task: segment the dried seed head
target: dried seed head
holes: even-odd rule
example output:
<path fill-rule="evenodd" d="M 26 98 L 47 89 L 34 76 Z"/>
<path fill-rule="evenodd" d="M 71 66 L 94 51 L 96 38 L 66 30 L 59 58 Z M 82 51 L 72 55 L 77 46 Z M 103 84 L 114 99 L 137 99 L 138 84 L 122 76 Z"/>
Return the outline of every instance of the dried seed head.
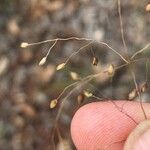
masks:
<path fill-rule="evenodd" d="M 97 57 L 93 57 L 92 64 L 96 66 L 97 66 L 98 62 L 98 58 Z"/>
<path fill-rule="evenodd" d="M 110 64 L 107 71 L 108 71 L 108 75 L 111 76 L 113 76 L 115 72 L 115 68 L 113 64 Z"/>
<path fill-rule="evenodd" d="M 51 109 L 55 108 L 58 102 L 58 100 L 56 99 L 52 100 L 50 103 L 50 107 Z"/>
<path fill-rule="evenodd" d="M 145 9 L 146 9 L 147 12 L 150 12 L 150 4 L 147 4 Z"/>
<path fill-rule="evenodd" d="M 82 93 L 77 96 L 77 99 L 79 106 L 82 102 L 83 104 L 84 98 L 85 100 L 85 95 Z"/>
<path fill-rule="evenodd" d="M 129 100 L 133 100 L 136 96 L 137 98 L 137 91 L 138 90 L 134 89 L 129 93 L 128 98 Z"/>
<path fill-rule="evenodd" d="M 145 92 L 148 88 L 148 83 L 146 81 L 141 87 L 141 92 Z"/>
<path fill-rule="evenodd" d="M 59 64 L 56 68 L 56 70 L 60 70 L 64 68 L 66 64 L 67 63 L 63 63 Z"/>
<path fill-rule="evenodd" d="M 22 42 L 20 46 L 22 48 L 26 48 L 29 44 L 25 42 Z"/>
<path fill-rule="evenodd" d="M 94 95 L 90 92 L 85 90 L 84 93 L 85 96 L 88 97 L 88 98 L 93 96 Z"/>
<path fill-rule="evenodd" d="M 45 64 L 46 62 L 47 57 L 43 57 L 39 63 L 39 66 L 41 66 Z"/>
<path fill-rule="evenodd" d="M 70 72 L 70 75 L 73 80 L 79 80 L 79 75 L 75 72 Z"/>

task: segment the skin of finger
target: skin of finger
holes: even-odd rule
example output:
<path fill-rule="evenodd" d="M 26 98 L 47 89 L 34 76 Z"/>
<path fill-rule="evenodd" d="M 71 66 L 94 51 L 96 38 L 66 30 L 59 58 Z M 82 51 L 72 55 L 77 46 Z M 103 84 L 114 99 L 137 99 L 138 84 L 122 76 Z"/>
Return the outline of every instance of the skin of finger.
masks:
<path fill-rule="evenodd" d="M 144 120 L 145 120 L 141 107 L 139 102 L 121 101 L 115 101 L 115 105 L 111 102 L 113 101 L 109 101 L 107 102 L 96 102 L 85 105 L 78 110 L 75 114 L 72 120 L 71 127 L 71 131 L 72 139 L 75 145 L 78 150 L 86 150 L 91 149 L 89 150 L 107 149 L 112 150 L 110 149 L 122 150 L 123 148 L 124 142 L 127 138 L 131 131 L 136 127 L 138 123 Z M 150 104 L 143 103 L 145 104 L 143 104 L 147 117 L 150 118 Z M 132 120 L 134 119 L 137 123 L 136 123 Z M 133 119 L 129 118 L 130 115 Z M 129 116 L 125 115 L 128 114 Z M 119 107 L 120 109 L 117 108 Z"/>

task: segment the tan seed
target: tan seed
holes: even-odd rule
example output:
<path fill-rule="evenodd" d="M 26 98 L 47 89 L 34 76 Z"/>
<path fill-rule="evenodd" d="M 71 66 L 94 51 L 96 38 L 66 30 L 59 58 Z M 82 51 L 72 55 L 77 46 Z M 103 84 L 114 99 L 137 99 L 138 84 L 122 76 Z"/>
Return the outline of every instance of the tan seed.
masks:
<path fill-rule="evenodd" d="M 55 108 L 58 102 L 58 100 L 56 99 L 52 100 L 50 103 L 50 107 L 51 109 Z"/>

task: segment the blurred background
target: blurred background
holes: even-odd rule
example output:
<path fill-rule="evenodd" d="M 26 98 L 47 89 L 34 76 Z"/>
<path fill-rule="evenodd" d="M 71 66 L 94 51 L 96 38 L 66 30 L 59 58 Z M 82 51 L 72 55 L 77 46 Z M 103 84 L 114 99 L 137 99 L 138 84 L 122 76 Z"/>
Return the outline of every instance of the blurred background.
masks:
<path fill-rule="evenodd" d="M 66 60 L 74 51 L 85 45 L 86 41 L 74 41 L 58 42 L 53 49 L 45 65 L 41 67 L 38 66 L 39 61 L 45 56 L 52 43 L 48 43 L 25 48 L 25 49 L 20 48 L 20 42 L 26 42 L 30 43 L 55 38 L 65 38 L 73 36 L 90 38 L 96 40 L 106 42 L 119 52 L 124 56 L 125 53 L 121 38 L 119 20 L 116 0 L 27 0 L 1 0 L 0 3 L 0 150 L 51 150 L 55 149 L 60 150 L 68 150 L 75 149 L 70 138 L 70 122 L 73 115 L 78 108 L 77 96 L 82 93 L 83 86 L 70 95 L 65 104 L 58 122 L 58 129 L 54 134 L 52 130 L 61 99 L 57 107 L 51 110 L 49 106 L 51 100 L 57 98 L 64 88 L 74 82 L 69 75 L 71 71 L 78 73 L 81 77 L 85 77 L 90 74 L 97 73 L 101 70 L 104 70 L 110 63 L 119 66 L 124 62 L 115 54 L 103 45 L 98 44 L 94 44 L 81 52 L 71 59 L 66 68 L 57 72 L 55 67 Z M 131 0 L 125 1 L 121 0 L 123 26 L 129 55 L 144 47 L 150 41 L 150 14 L 145 10 L 148 0 Z M 135 89 L 133 79 L 127 66 L 115 73 L 114 77 L 110 80 L 107 76 L 102 75 L 90 83 L 95 86 L 85 85 L 97 96 L 110 97 L 114 99 L 127 99 L 129 92 Z M 145 67 L 146 58 L 149 58 L 150 54 L 148 51 L 137 57 L 141 58 L 134 66 L 134 70 L 136 75 L 137 83 L 142 84 L 150 74 Z M 142 95 L 143 101 L 150 100 L 149 90 Z M 92 65 L 92 61 L 93 55 L 99 59 L 97 67 Z M 81 105 L 93 101 L 93 99 L 87 99 Z M 54 135 L 54 140 L 51 140 L 52 134 Z M 149 69 L 150 64 L 146 63 Z M 68 93 L 66 92 L 63 97 Z"/>

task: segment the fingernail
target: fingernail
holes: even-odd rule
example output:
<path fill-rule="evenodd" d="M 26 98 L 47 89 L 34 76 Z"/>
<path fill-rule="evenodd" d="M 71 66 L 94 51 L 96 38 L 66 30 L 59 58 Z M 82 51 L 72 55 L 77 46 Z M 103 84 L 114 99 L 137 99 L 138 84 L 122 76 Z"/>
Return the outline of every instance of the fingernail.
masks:
<path fill-rule="evenodd" d="M 134 150 L 146 150 L 150 149 L 150 129 L 148 130 L 142 134 L 139 138 L 135 143 L 134 146 Z"/>

